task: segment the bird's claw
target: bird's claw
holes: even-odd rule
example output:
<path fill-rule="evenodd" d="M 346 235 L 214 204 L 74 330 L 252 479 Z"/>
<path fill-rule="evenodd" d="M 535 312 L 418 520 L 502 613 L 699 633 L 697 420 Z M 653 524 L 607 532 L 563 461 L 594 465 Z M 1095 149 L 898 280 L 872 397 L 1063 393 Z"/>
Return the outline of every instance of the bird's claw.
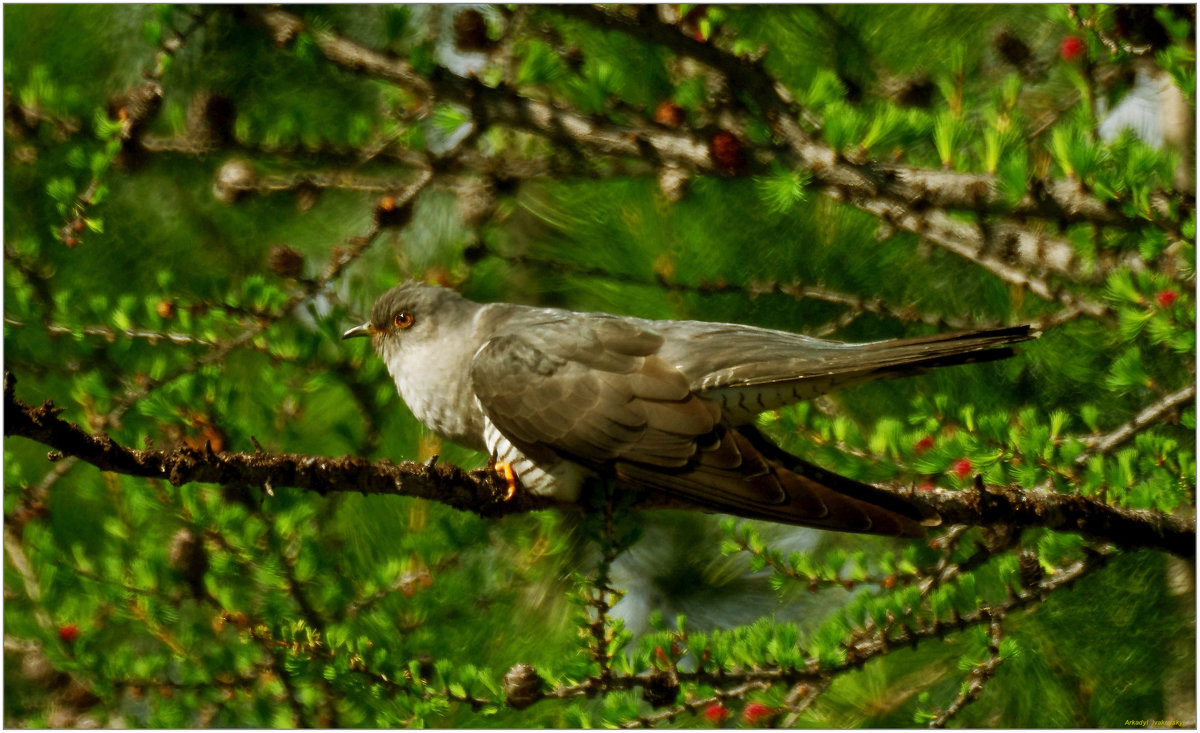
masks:
<path fill-rule="evenodd" d="M 497 458 L 494 454 L 491 458 L 491 468 L 495 476 L 499 479 L 503 479 L 505 487 L 505 493 L 501 501 L 508 501 L 512 499 L 516 492 L 519 480 L 517 475 L 510 462 L 497 460 Z"/>

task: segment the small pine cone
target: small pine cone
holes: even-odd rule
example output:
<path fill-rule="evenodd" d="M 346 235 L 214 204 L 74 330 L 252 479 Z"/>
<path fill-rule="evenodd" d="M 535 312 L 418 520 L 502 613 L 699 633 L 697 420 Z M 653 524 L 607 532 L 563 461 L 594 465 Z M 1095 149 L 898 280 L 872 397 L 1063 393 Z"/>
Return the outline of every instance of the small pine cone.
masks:
<path fill-rule="evenodd" d="M 309 182 L 302 182 L 295 188 L 295 198 L 297 209 L 299 213 L 305 213 L 311 210 L 319 201 L 321 194 L 321 189 Z"/>
<path fill-rule="evenodd" d="M 126 124 L 121 137 L 128 139 L 136 139 L 149 121 L 156 115 L 162 104 L 163 90 L 160 84 L 150 81 L 128 90 L 123 94 L 109 103 L 110 115 Z"/>
<path fill-rule="evenodd" d="M 276 244 L 269 249 L 267 260 L 268 267 L 280 277 L 291 278 L 299 277 L 303 272 L 305 261 L 304 256 L 296 250 L 286 245 Z"/>
<path fill-rule="evenodd" d="M 198 143 L 217 145 L 226 145 L 235 141 L 234 128 L 236 109 L 231 98 L 205 90 L 197 93 L 192 99 L 187 112 L 186 128 L 189 138 Z"/>
<path fill-rule="evenodd" d="M 247 162 L 237 159 L 233 159 L 226 162 L 218 169 L 213 186 L 213 194 L 220 201 L 227 204 L 233 203 L 255 187 L 256 183 L 256 175 L 253 169 Z"/>
<path fill-rule="evenodd" d="M 511 707 L 518 710 L 526 708 L 541 699 L 543 695 L 542 689 L 544 682 L 532 665 L 520 663 L 513 666 L 504 677 L 504 685 L 507 704 Z"/>
<path fill-rule="evenodd" d="M 1037 553 L 1031 550 L 1023 550 L 1018 557 L 1018 565 L 1020 578 L 1024 587 L 1032 589 L 1043 579 L 1045 573 L 1040 563 Z"/>
<path fill-rule="evenodd" d="M 78 714 L 86 711 L 102 701 L 86 684 L 72 678 L 61 692 L 59 700 L 63 705 L 72 709 Z"/>
<path fill-rule="evenodd" d="M 680 688 L 676 673 L 672 669 L 655 671 L 649 678 L 643 687 L 642 696 L 653 708 L 660 708 L 673 704 L 678 696 Z"/>
<path fill-rule="evenodd" d="M 29 681 L 35 684 L 55 688 L 65 684 L 69 679 L 67 675 L 56 670 L 52 663 L 44 654 L 40 646 L 23 655 L 21 662 L 21 675 Z"/>
<path fill-rule="evenodd" d="M 668 100 L 664 100 L 657 105 L 655 112 L 655 120 L 660 124 L 672 128 L 680 128 L 687 120 L 686 111 L 679 105 Z"/>
<path fill-rule="evenodd" d="M 1033 53 L 1028 45 L 1020 38 L 1007 29 L 1002 29 L 995 34 L 992 40 L 994 46 L 1001 57 L 1019 71 L 1025 73 L 1029 63 L 1033 58 Z"/>
<path fill-rule="evenodd" d="M 461 52 L 486 52 L 495 46 L 495 41 L 488 37 L 486 20 L 480 11 L 473 9 L 467 9 L 461 11 L 454 16 L 454 45 Z"/>
<path fill-rule="evenodd" d="M 938 87 L 927 76 L 919 75 L 905 80 L 894 92 L 894 97 L 897 103 L 902 106 L 918 108 L 929 108 L 932 104 Z"/>
<path fill-rule="evenodd" d="M 742 171 L 745 165 L 744 148 L 743 144 L 731 131 L 721 129 L 717 131 L 711 138 L 709 146 L 710 157 L 719 173 L 727 175 L 737 175 Z"/>
<path fill-rule="evenodd" d="M 172 538 L 168 548 L 168 557 L 170 565 L 183 576 L 191 588 L 193 596 L 199 598 L 204 595 L 203 578 L 209 567 L 209 558 L 202 539 L 193 534 L 191 530 L 185 527 L 178 530 Z"/>

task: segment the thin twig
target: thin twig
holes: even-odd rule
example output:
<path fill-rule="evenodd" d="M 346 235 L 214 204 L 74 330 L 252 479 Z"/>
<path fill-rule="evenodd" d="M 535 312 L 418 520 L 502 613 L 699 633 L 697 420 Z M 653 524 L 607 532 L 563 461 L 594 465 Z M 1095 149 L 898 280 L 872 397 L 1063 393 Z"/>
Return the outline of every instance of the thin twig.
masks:
<path fill-rule="evenodd" d="M 1144 430 L 1160 422 L 1168 415 L 1176 411 L 1195 398 L 1196 387 L 1193 383 L 1163 397 L 1137 414 L 1133 419 L 1108 433 L 1083 439 L 1088 448 L 1074 459 L 1076 466 L 1084 466 L 1093 456 L 1106 454 Z"/>
<path fill-rule="evenodd" d="M 932 729 L 944 728 L 947 722 L 954 717 L 969 704 L 977 700 L 984 685 L 993 678 L 1003 661 L 1000 651 L 1001 631 L 1001 614 L 997 613 L 992 615 L 989 631 L 988 659 L 974 667 L 970 673 L 965 687 L 944 711 L 931 720 L 928 727 Z"/>

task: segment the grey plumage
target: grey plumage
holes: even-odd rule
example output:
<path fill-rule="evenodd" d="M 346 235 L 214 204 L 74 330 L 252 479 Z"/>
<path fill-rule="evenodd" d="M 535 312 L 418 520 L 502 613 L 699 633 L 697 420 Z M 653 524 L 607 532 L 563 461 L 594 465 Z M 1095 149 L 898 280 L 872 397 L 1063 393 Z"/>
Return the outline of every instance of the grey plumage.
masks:
<path fill-rule="evenodd" d="M 780 331 L 738 325 L 692 321 L 659 321 L 505 304 L 478 305 L 445 288 L 409 283 L 388 290 L 374 305 L 371 321 L 348 332 L 345 337 L 369 335 L 415 417 L 443 437 L 489 453 L 513 465 L 523 486 L 532 491 L 573 501 L 588 476 L 610 476 L 621 486 L 665 492 L 709 510 L 774 521 L 846 531 L 915 536 L 936 521 L 898 497 L 816 467 L 779 449 L 751 425 L 756 414 L 869 380 L 915 374 L 932 367 L 1010 356 L 1009 344 L 1036 337 L 1036 330 L 1023 326 L 860 344 L 843 344 Z"/>

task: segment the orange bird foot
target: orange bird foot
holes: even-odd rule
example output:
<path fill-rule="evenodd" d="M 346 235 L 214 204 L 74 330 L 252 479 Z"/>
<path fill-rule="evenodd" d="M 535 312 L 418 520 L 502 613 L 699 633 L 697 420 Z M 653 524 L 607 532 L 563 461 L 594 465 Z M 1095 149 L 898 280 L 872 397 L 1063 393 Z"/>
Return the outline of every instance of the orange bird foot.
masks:
<path fill-rule="evenodd" d="M 505 461 L 494 461 L 492 467 L 498 476 L 504 479 L 506 486 L 506 492 L 503 498 L 503 501 L 511 500 L 515 494 L 518 483 L 518 478 L 511 464 Z"/>

